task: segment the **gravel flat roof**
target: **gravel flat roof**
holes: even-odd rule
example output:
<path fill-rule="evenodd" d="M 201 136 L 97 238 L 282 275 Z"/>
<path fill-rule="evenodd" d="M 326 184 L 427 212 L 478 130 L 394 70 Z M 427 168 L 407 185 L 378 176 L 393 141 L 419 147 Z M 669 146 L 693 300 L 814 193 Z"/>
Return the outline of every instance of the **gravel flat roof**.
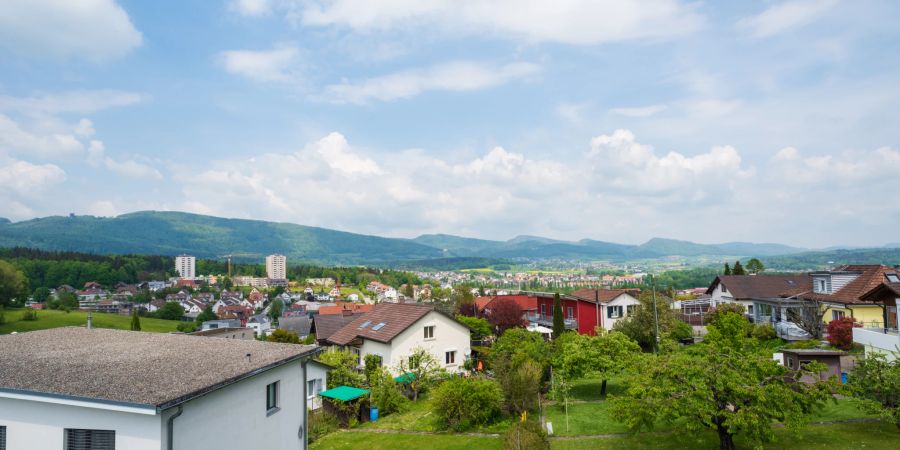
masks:
<path fill-rule="evenodd" d="M 258 372 L 316 353 L 318 347 L 247 340 L 218 339 L 180 334 L 165 334 L 104 329 L 88 329 L 81 327 L 65 327 L 0 336 L 0 389 L 32 392 L 168 408 Z"/>

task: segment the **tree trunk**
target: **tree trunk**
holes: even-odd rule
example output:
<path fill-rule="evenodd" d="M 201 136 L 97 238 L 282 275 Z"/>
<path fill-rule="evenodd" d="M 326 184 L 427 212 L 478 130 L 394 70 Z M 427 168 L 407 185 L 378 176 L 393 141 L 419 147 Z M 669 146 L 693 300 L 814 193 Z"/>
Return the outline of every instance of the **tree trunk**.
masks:
<path fill-rule="evenodd" d="M 720 442 L 720 450 L 735 450 L 735 444 L 734 446 L 733 436 L 727 429 L 720 425 L 717 425 L 717 431 Z"/>
<path fill-rule="evenodd" d="M 602 380 L 601 389 L 601 398 L 604 399 L 606 398 L 607 382 L 606 378 Z"/>

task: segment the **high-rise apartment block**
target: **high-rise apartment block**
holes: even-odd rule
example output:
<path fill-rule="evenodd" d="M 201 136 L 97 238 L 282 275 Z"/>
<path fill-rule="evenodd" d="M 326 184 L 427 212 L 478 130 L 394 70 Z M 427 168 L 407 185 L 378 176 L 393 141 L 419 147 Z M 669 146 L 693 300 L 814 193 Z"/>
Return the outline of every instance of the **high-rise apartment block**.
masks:
<path fill-rule="evenodd" d="M 266 265 L 267 277 L 270 279 L 286 279 L 286 267 L 287 269 L 286 258 L 284 255 L 274 254 L 276 255 L 270 255 L 266 257 Z"/>
<path fill-rule="evenodd" d="M 195 256 L 181 255 L 175 257 L 175 269 L 181 278 L 192 279 L 196 277 L 196 260 Z"/>

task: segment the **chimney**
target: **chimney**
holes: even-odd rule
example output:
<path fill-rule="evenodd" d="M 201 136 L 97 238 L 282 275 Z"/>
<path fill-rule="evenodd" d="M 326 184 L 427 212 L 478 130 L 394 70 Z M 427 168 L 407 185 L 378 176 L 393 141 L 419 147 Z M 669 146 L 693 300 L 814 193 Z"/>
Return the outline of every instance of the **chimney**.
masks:
<path fill-rule="evenodd" d="M 348 309 L 342 309 L 342 311 L 341 312 L 343 317 L 353 316 L 353 311 Z"/>
<path fill-rule="evenodd" d="M 87 315 L 87 321 L 86 328 L 90 330 L 91 329 L 93 328 L 92 321 L 92 312 L 89 311 Z"/>

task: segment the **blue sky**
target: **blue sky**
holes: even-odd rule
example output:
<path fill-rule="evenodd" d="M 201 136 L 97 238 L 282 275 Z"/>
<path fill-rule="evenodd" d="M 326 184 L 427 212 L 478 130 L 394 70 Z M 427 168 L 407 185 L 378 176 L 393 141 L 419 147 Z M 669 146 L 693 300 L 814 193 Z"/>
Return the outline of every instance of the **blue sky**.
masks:
<path fill-rule="evenodd" d="M 689 2 L 674 0 L 560 1 L 260 0 L 171 2 L 34 0 L 0 3 L 0 215 L 15 220 L 69 213 L 109 216 L 144 209 L 189 211 L 223 216 L 283 221 L 397 237 L 439 232 L 498 239 L 524 234 L 635 243 L 657 236 L 708 242 L 735 241 L 780 242 L 808 247 L 893 244 L 900 215 L 900 130 L 900 3 L 888 1 L 789 0 L 785 1 Z"/>

